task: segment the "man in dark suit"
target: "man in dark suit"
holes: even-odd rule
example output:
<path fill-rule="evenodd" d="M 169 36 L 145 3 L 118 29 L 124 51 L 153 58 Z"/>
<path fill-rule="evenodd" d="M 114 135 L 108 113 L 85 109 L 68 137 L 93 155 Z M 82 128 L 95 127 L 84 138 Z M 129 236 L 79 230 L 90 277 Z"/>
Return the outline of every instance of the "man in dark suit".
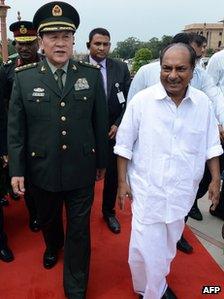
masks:
<path fill-rule="evenodd" d="M 7 120 L 5 105 L 3 101 L 3 97 L 1 96 L 0 97 L 0 165 L 1 163 L 0 170 L 0 176 L 1 178 L 1 173 L 3 169 L 3 168 L 6 164 L 6 159 L 7 161 L 6 155 L 7 151 L 7 147 L 6 142 L 7 144 L 6 137 L 6 118 Z M 7 237 L 4 231 L 3 226 L 4 222 L 3 215 L 3 209 L 1 205 L 0 206 L 0 259 L 6 262 L 10 262 L 14 259 L 12 251 L 10 249 L 7 244 Z M 0 88 L 0 94 L 3 92 Z M 0 180 L 0 184 L 1 186 L 1 182 Z"/>
<path fill-rule="evenodd" d="M 90 53 L 88 59 L 90 63 L 99 65 L 103 79 L 109 115 L 109 130 L 108 134 L 109 140 L 108 164 L 104 182 L 102 210 L 103 216 L 110 230 L 114 233 L 120 233 L 120 225 L 117 218 L 115 216 L 115 207 L 117 188 L 117 165 L 116 156 L 113 152 L 113 148 L 115 144 L 115 139 L 116 133 L 124 112 L 126 104 L 126 99 L 130 83 L 130 74 L 126 63 L 113 59 L 107 57 L 110 49 L 110 33 L 105 28 L 95 28 L 89 34 L 89 41 L 86 43 Z"/>
<path fill-rule="evenodd" d="M 1 101 L 5 102 L 7 109 L 8 109 L 9 102 L 12 90 L 12 87 L 14 79 L 15 68 L 21 66 L 31 63 L 40 61 L 41 57 L 37 52 L 39 48 L 37 39 L 37 35 L 36 31 L 33 26 L 32 22 L 28 21 L 18 21 L 11 24 L 9 28 L 13 32 L 14 38 L 13 43 L 18 54 L 18 56 L 14 58 L 9 60 L 1 65 L 0 70 L 0 89 L 2 90 Z M 29 214 L 29 226 L 31 230 L 35 232 L 39 231 L 39 225 L 37 221 L 37 213 L 35 203 L 30 193 L 27 185 L 27 191 L 24 198 Z M 2 186 L 1 199 L 3 203 L 5 201 L 4 196 L 8 191 L 13 199 L 19 199 L 19 196 L 14 194 L 11 190 L 10 179 L 8 176 L 8 168 L 6 164 L 2 178 L 4 186 Z"/>
<path fill-rule="evenodd" d="M 46 4 L 39 8 L 34 16 L 33 23 L 40 37 L 40 49 L 45 51 L 46 58 L 41 62 L 16 69 L 15 81 L 9 108 L 8 137 L 10 171 L 14 192 L 21 194 L 25 193 L 24 177 L 28 177 L 37 206 L 38 216 L 46 246 L 43 258 L 44 267 L 50 269 L 56 264 L 59 249 L 63 247 L 64 242 L 63 227 L 61 219 L 62 205 L 65 200 L 67 219 L 67 225 L 64 256 L 64 288 L 66 296 L 70 299 L 85 299 L 89 272 L 90 250 L 90 215 L 93 198 L 95 179 L 102 179 L 105 173 L 107 150 L 107 112 L 102 80 L 99 69 L 86 63 L 79 63 L 72 60 L 74 37 L 74 33 L 79 25 L 79 15 L 74 7 L 64 2 L 55 1 Z"/>

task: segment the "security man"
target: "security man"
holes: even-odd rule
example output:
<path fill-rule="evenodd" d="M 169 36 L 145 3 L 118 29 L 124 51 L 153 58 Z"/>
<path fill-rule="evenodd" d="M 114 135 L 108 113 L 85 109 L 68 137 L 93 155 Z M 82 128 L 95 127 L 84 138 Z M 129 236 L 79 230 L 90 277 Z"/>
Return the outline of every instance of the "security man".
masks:
<path fill-rule="evenodd" d="M 86 44 L 89 51 L 89 55 L 86 59 L 91 63 L 100 66 L 100 70 L 103 78 L 104 88 L 106 96 L 106 101 L 108 109 L 109 122 L 108 137 L 109 142 L 108 153 L 108 163 L 104 183 L 103 194 L 102 209 L 103 217 L 109 229 L 116 234 L 120 233 L 120 224 L 116 216 L 115 206 L 117 193 L 117 158 L 113 151 L 115 144 L 116 133 L 122 118 L 126 105 L 126 99 L 131 81 L 130 74 L 126 63 L 118 60 L 114 59 L 108 57 L 111 45 L 110 38 L 110 34 L 108 30 L 104 28 L 94 28 L 89 34 L 89 40 Z"/>
<path fill-rule="evenodd" d="M 8 133 L 9 159 L 13 190 L 19 194 L 25 194 L 24 177 L 29 179 L 37 206 L 38 216 L 46 246 L 43 262 L 45 268 L 52 268 L 57 261 L 58 250 L 64 246 L 63 228 L 60 216 L 62 211 L 63 200 L 66 203 L 67 225 L 64 255 L 64 287 L 66 296 L 70 299 L 85 299 L 89 272 L 90 250 L 90 215 L 93 198 L 95 180 L 103 179 L 105 172 L 107 153 L 107 111 L 102 79 L 99 69 L 87 63 L 77 62 L 71 59 L 73 52 L 74 34 L 80 23 L 79 15 L 74 7 L 64 2 L 54 1 L 41 6 L 34 16 L 33 23 L 40 37 L 39 42 L 41 50 L 44 50 L 46 57 L 42 62 L 20 67 L 16 69 L 15 81 L 9 108 Z"/>
<path fill-rule="evenodd" d="M 13 33 L 14 37 L 13 43 L 18 54 L 16 58 L 8 60 L 7 62 L 2 64 L 0 68 L 0 86 L 2 93 L 3 99 L 0 101 L 4 101 L 7 108 L 8 108 L 9 100 L 11 95 L 12 87 L 14 79 L 15 68 L 24 65 L 35 62 L 41 60 L 41 55 L 37 53 L 39 46 L 38 47 L 37 35 L 36 31 L 33 26 L 32 22 L 26 21 L 17 21 L 19 22 L 12 23 L 9 28 Z M 34 200 L 27 190 L 25 197 L 25 201 L 29 214 L 29 226 L 31 230 L 35 232 L 39 230 L 39 225 L 37 221 L 37 214 Z M 4 202 L 4 195 L 9 191 L 13 199 L 18 199 L 18 195 L 16 195 L 11 191 L 10 184 L 10 180 L 8 176 L 8 169 L 9 168 L 5 167 L 4 172 L 4 177 L 2 174 L 2 181 L 4 181 L 4 186 L 1 187 L 2 192 L 1 197 Z M 8 163 L 7 159 L 5 159 L 4 163 Z M 27 188 L 28 191 L 28 185 Z"/>

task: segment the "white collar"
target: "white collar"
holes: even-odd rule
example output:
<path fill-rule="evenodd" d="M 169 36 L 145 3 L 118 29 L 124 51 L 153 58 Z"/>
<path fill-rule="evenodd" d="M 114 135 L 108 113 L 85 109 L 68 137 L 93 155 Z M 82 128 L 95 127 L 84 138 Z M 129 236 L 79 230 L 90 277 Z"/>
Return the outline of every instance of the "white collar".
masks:
<path fill-rule="evenodd" d="M 166 98 L 170 98 L 167 94 L 167 93 L 163 86 L 161 82 L 157 84 L 156 84 L 158 88 L 155 89 L 155 93 L 154 93 L 156 101 L 157 100 L 162 100 Z M 189 84 L 184 98 L 183 99 L 183 100 L 187 100 L 187 99 L 191 100 L 194 104 L 197 104 L 197 102 L 195 98 L 194 97 L 193 91 L 191 86 Z"/>
<path fill-rule="evenodd" d="M 91 57 L 91 55 L 89 55 L 89 62 L 93 64 L 94 65 L 99 65 L 105 69 L 106 69 L 106 58 L 103 60 L 99 62 L 98 62 Z"/>

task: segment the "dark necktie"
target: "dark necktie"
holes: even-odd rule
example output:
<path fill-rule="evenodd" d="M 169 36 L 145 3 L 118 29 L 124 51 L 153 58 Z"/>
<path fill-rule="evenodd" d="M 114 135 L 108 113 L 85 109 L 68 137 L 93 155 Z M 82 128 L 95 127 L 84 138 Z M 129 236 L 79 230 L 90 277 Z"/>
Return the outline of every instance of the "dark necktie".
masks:
<path fill-rule="evenodd" d="M 107 85 L 106 80 L 103 73 L 103 65 L 100 63 L 97 64 L 100 69 L 100 70 L 102 77 L 104 88 L 106 96 L 107 94 Z"/>
<path fill-rule="evenodd" d="M 57 76 L 57 81 L 60 91 L 63 91 L 63 87 L 64 87 L 62 79 L 62 77 L 65 72 L 63 69 L 57 69 L 55 72 L 55 73 Z"/>

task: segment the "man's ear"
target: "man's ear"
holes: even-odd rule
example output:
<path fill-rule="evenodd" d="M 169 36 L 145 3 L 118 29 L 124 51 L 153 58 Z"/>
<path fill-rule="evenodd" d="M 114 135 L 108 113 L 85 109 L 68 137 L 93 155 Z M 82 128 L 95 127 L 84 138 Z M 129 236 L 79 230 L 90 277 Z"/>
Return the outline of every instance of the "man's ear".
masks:
<path fill-rule="evenodd" d="M 44 50 L 43 47 L 43 41 L 41 37 L 39 35 L 38 39 L 38 43 L 39 47 L 40 50 Z"/>

